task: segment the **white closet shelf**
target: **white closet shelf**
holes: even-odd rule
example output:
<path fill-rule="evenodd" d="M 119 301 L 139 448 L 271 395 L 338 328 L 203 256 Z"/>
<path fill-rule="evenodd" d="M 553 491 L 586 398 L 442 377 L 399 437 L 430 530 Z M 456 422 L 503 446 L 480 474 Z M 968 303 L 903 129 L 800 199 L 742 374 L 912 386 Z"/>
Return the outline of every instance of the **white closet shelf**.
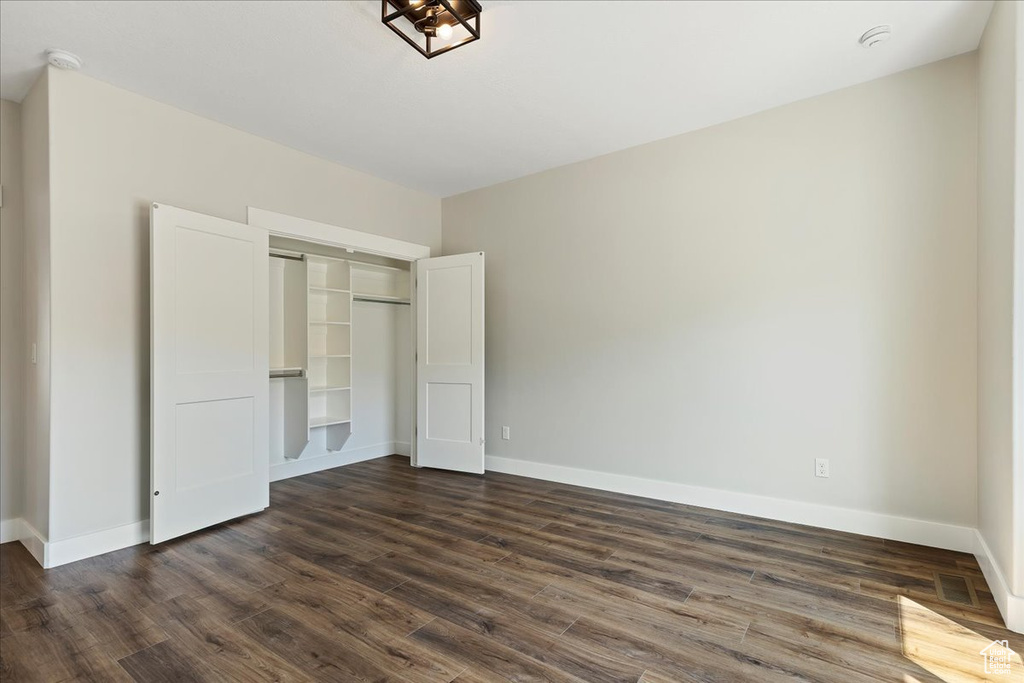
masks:
<path fill-rule="evenodd" d="M 349 322 L 345 322 L 323 321 L 310 321 L 309 324 L 312 325 L 334 325 L 345 326 L 352 324 Z"/>
<path fill-rule="evenodd" d="M 310 355 L 309 358 L 312 359 L 335 358 L 351 358 L 351 354 L 328 354 L 326 355 Z"/>
<path fill-rule="evenodd" d="M 338 293 L 342 293 L 346 294 L 351 293 L 351 290 L 345 289 L 334 288 L 324 287 L 310 286 L 309 289 L 312 292 Z"/>
<path fill-rule="evenodd" d="M 322 416 L 318 417 L 310 418 L 310 427 L 321 427 L 342 424 L 346 424 L 351 422 L 351 418 L 344 418 L 333 416 Z"/>
<path fill-rule="evenodd" d="M 340 386 L 316 386 L 309 389 L 310 393 L 322 393 L 336 391 L 347 391 L 351 390 L 351 387 L 347 386 L 344 387 Z"/>
<path fill-rule="evenodd" d="M 405 269 L 387 265 L 356 261 L 350 262 L 350 267 L 358 269 L 382 271 L 401 272 L 407 272 Z"/>

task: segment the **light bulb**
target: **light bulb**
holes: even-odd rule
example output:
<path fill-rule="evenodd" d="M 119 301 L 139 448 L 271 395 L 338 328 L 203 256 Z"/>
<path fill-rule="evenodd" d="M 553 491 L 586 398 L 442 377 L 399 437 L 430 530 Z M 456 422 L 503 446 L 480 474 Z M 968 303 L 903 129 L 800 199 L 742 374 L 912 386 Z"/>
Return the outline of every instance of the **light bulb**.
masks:
<path fill-rule="evenodd" d="M 439 38 L 443 40 L 451 40 L 453 33 L 453 27 L 449 24 L 444 23 L 438 25 L 436 33 Z"/>

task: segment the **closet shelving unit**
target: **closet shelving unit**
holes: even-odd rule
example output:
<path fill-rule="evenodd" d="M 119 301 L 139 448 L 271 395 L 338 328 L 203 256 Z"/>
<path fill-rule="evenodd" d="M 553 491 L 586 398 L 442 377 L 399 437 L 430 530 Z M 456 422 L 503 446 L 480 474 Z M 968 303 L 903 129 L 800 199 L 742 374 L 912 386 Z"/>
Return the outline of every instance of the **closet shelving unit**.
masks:
<path fill-rule="evenodd" d="M 293 460 L 308 452 L 318 456 L 324 451 L 340 451 L 353 435 L 353 306 L 356 301 L 401 305 L 409 303 L 409 270 L 345 258 L 294 251 L 287 247 L 278 247 L 272 251 L 270 303 L 271 307 L 270 372 L 275 414 L 271 435 L 275 450 L 286 460 Z"/>
<path fill-rule="evenodd" d="M 410 304 L 409 271 L 395 267 L 362 262 L 351 262 L 350 276 L 353 298 L 357 301 L 378 302 L 405 305 Z"/>
<path fill-rule="evenodd" d="M 349 261 L 326 257 L 308 255 L 307 260 L 308 296 L 309 428 L 328 428 L 328 444 L 337 442 L 342 435 L 331 433 L 342 430 L 351 433 L 352 411 L 352 337 L 351 332 L 352 310 L 351 268 Z"/>

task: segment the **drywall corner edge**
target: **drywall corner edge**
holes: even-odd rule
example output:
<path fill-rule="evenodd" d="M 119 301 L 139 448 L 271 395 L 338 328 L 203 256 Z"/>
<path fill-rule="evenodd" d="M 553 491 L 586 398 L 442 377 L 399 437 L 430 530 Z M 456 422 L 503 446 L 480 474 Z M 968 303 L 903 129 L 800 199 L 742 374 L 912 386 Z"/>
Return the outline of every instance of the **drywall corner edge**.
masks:
<path fill-rule="evenodd" d="M 1013 556 L 1017 559 L 1011 571 L 1009 588 L 1024 595 L 1024 4 L 1018 2 L 1016 6 L 1015 48 L 1016 54 L 1015 151 L 1014 168 L 1015 178 L 1013 207 L 1014 259 L 1012 343 L 1012 361 L 1013 383 L 1011 403 L 1015 417 L 1013 425 L 1011 474 L 1012 480 L 1012 534 L 1011 545 Z"/>

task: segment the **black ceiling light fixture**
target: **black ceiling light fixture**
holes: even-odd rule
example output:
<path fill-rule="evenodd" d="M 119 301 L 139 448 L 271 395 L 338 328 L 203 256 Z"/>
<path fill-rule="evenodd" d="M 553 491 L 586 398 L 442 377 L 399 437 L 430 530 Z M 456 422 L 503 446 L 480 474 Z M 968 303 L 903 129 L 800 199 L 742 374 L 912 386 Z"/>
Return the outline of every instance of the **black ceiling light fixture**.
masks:
<path fill-rule="evenodd" d="M 476 0 L 382 0 L 382 22 L 428 59 L 455 49 L 480 38 L 480 24 L 481 4 Z"/>

